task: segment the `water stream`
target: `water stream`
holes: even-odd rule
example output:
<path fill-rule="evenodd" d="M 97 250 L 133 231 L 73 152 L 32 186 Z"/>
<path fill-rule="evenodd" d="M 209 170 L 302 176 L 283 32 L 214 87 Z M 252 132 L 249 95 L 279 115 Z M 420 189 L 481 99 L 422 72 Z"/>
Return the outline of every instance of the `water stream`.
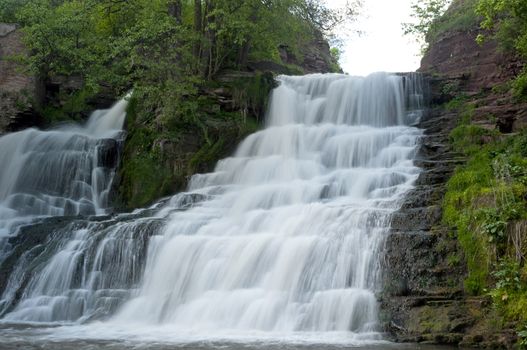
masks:
<path fill-rule="evenodd" d="M 108 110 L 99 110 L 92 114 L 86 125 L 82 126 L 71 124 L 44 131 L 32 128 L 0 137 L 0 217 L 0 238 L 12 235 L 18 225 L 30 221 L 36 217 L 51 216 L 105 214 L 108 207 L 108 195 L 113 178 L 117 159 L 116 150 L 124 120 L 127 102 L 123 99 Z"/>

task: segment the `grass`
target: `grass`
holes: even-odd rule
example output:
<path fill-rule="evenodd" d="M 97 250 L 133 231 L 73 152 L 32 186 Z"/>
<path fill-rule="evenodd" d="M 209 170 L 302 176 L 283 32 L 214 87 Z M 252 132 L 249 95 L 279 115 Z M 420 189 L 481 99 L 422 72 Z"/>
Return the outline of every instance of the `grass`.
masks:
<path fill-rule="evenodd" d="M 450 103 L 447 107 L 457 111 L 461 116 L 461 123 L 450 133 L 450 141 L 454 150 L 465 155 L 467 159 L 465 164 L 457 168 L 447 184 L 447 189 L 443 202 L 443 222 L 451 228 L 452 235 L 456 237 L 462 249 L 468 273 L 464 281 L 465 292 L 472 295 L 488 295 L 492 297 L 494 309 L 500 323 L 517 328 L 521 339 L 527 344 L 527 296 L 527 267 L 524 260 L 527 255 L 527 245 L 514 246 L 511 237 L 511 229 L 516 223 L 527 222 L 527 130 L 506 136 L 495 131 L 482 128 L 470 123 L 473 107 L 466 98 L 461 97 Z M 449 256 L 447 262 L 450 266 L 458 263 L 457 256 Z M 527 242 L 527 232 L 520 231 L 524 242 Z"/>

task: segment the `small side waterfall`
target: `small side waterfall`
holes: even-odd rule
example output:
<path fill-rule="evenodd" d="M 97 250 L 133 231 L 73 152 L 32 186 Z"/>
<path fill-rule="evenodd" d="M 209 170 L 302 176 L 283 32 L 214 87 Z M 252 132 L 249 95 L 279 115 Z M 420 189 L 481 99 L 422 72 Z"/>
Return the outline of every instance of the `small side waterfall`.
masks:
<path fill-rule="evenodd" d="M 380 290 L 379 251 L 390 226 L 391 214 L 399 208 L 406 192 L 411 188 L 420 171 L 413 163 L 421 131 L 413 126 L 421 117 L 423 97 L 419 76 L 378 73 L 365 78 L 334 74 L 279 78 L 280 86 L 273 91 L 266 128 L 245 138 L 233 156 L 219 162 L 213 173 L 194 175 L 186 193 L 182 193 L 149 209 L 92 222 L 79 220 L 54 227 L 42 239 L 10 259 L 19 262 L 12 269 L 1 293 L 0 314 L 6 322 L 84 322 L 104 319 L 105 323 L 92 325 L 97 337 L 111 329 L 119 329 L 118 334 L 135 334 L 141 330 L 165 329 L 174 336 L 197 335 L 203 338 L 236 334 L 264 334 L 280 338 L 292 334 L 339 332 L 376 339 L 379 331 L 376 292 Z M 95 182 L 82 179 L 83 185 L 59 197 L 77 203 L 89 203 L 93 212 L 102 207 L 85 185 Z M 51 195 L 48 185 L 30 193 L 40 199 Z M 94 166 L 90 165 L 78 173 L 93 174 Z M 70 210 L 82 212 L 81 204 Z"/>
<path fill-rule="evenodd" d="M 117 140 L 123 126 L 127 101 L 121 100 L 110 109 L 97 111 L 93 113 L 85 126 L 67 125 L 53 130 L 43 131 L 35 129 L 29 129 L 0 137 L 0 216 L 0 237 L 12 234 L 14 224 L 26 222 L 36 216 L 51 216 L 104 214 L 108 206 L 108 194 L 112 181 L 117 160 Z"/>

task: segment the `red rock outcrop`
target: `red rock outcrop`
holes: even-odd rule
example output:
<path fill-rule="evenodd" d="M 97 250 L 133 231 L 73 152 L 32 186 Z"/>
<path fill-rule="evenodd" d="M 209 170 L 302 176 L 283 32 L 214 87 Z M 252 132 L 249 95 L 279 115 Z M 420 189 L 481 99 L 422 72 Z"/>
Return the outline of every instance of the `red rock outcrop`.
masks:
<path fill-rule="evenodd" d="M 476 106 L 472 120 L 472 122 L 488 128 L 498 127 L 502 132 L 511 132 L 527 125 L 527 104 L 516 101 L 513 97 L 507 85 L 522 69 L 523 65 L 522 60 L 513 54 L 505 52 L 492 37 L 492 33 L 486 33 L 475 26 L 470 30 L 445 32 L 431 44 L 428 51 L 422 59 L 419 71 L 449 80 L 458 82 L 453 85 L 445 85 L 442 90 L 455 89 L 457 94 L 461 93 L 469 97 Z M 486 35 L 487 39 L 481 46 L 476 42 L 476 38 L 479 33 Z"/>

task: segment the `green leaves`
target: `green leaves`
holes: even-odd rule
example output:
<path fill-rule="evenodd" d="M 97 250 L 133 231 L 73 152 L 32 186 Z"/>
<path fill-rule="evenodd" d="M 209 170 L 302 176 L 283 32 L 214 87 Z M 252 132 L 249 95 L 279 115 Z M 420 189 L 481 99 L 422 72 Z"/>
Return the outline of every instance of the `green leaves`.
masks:
<path fill-rule="evenodd" d="M 422 43 L 424 51 L 426 49 L 425 45 L 426 39 L 433 29 L 434 25 L 443 14 L 445 12 L 450 1 L 448 0 L 427 0 L 425 1 L 416 1 L 411 5 L 412 11 L 411 17 L 415 20 L 413 22 L 407 23 L 403 23 L 403 31 L 405 35 L 410 35 L 415 36 L 417 41 Z"/>
<path fill-rule="evenodd" d="M 496 32 L 495 37 L 504 49 L 510 51 L 515 51 L 523 57 L 524 61 L 527 59 L 527 2 L 523 0 L 479 0 L 477 11 L 483 18 L 481 25 L 484 29 L 492 30 Z M 527 70 L 523 69 L 513 82 L 513 91 L 515 96 L 519 99 L 523 100 L 527 99 Z M 481 43 L 482 39 L 480 36 L 479 40 Z"/>
<path fill-rule="evenodd" d="M 421 45 L 423 54 L 428 50 L 428 45 L 436 41 L 444 33 L 455 31 L 468 30 L 479 25 L 480 19 L 475 10 L 478 0 L 428 0 L 424 1 L 414 1 L 412 8 L 412 12 L 413 21 L 408 23 L 403 24 L 404 34 L 414 36 Z"/>

